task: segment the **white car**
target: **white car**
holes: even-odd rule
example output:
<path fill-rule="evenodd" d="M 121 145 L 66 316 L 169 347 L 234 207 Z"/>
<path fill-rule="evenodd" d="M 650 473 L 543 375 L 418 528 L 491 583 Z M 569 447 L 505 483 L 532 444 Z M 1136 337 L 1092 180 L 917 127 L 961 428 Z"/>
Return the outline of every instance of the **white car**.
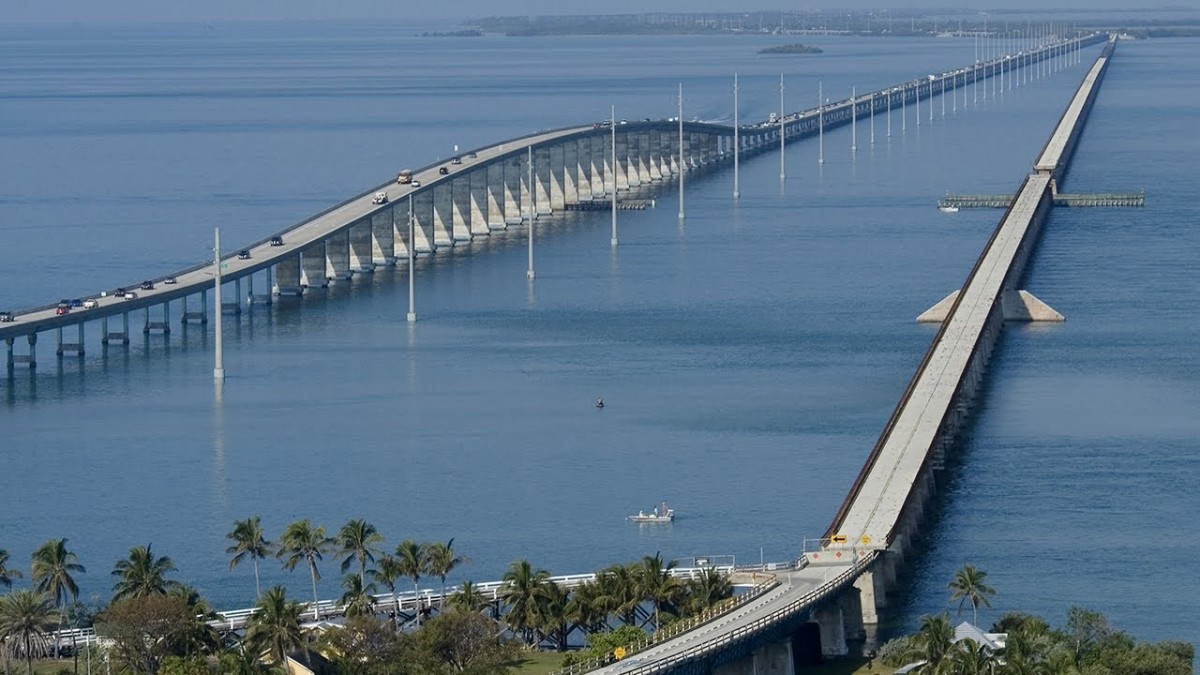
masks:
<path fill-rule="evenodd" d="M 374 194 L 372 202 L 374 204 L 386 204 L 388 201 L 388 195 L 386 191 L 381 191 Z"/>
<path fill-rule="evenodd" d="M 99 306 L 98 300 L 94 299 L 89 299 L 83 302 L 82 308 L 86 309 L 90 309 L 95 308 Z"/>

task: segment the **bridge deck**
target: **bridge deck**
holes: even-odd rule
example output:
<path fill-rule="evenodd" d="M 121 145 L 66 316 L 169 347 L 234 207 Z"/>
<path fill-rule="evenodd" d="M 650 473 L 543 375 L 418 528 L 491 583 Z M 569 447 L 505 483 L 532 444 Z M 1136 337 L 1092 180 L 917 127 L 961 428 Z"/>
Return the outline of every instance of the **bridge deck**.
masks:
<path fill-rule="evenodd" d="M 1092 94 L 1093 89 L 1105 66 L 1108 57 L 1101 56 L 1093 65 L 1074 96 L 1034 167 L 1038 172 L 1050 172 L 1056 170 L 1062 162 L 1064 153 L 1082 115 L 1087 101 Z"/>

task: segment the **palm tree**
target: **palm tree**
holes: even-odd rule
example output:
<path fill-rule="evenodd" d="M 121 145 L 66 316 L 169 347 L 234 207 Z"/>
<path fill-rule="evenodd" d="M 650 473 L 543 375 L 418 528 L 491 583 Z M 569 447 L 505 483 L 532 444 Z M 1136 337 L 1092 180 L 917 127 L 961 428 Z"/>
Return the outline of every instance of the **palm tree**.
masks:
<path fill-rule="evenodd" d="M 989 596 L 995 595 L 996 591 L 984 583 L 987 573 L 974 567 L 973 565 L 967 564 L 956 572 L 954 579 L 948 585 L 948 589 L 952 591 L 951 602 L 959 600 L 958 611 L 960 616 L 964 604 L 969 602 L 973 610 L 973 624 L 977 624 L 977 610 L 979 606 L 990 607 Z"/>
<path fill-rule="evenodd" d="M 354 574 L 347 574 L 343 579 L 342 586 L 346 589 L 340 600 L 344 608 L 343 612 L 346 617 L 365 615 L 369 616 L 374 614 L 375 600 L 372 594 L 375 589 L 373 584 L 364 585 L 361 577 Z"/>
<path fill-rule="evenodd" d="M 452 537 L 446 544 L 438 542 L 429 545 L 426 552 L 427 562 L 427 570 L 430 575 L 439 577 L 441 581 L 441 594 L 444 602 L 446 598 L 446 588 L 445 584 L 446 578 L 454 569 L 470 561 L 467 557 L 457 555 L 453 548 L 454 539 Z"/>
<path fill-rule="evenodd" d="M 163 595 L 181 584 L 177 581 L 165 579 L 166 574 L 175 571 L 176 567 L 168 556 L 155 557 L 152 551 L 152 543 L 144 547 L 131 547 L 128 559 L 116 561 L 111 575 L 119 579 L 114 586 L 113 601 L 131 597 L 144 597 L 154 595 Z"/>
<path fill-rule="evenodd" d="M 374 562 L 374 554 L 379 552 L 376 545 L 382 543 L 384 539 L 373 525 L 362 519 L 351 519 L 341 529 L 337 537 L 337 543 L 341 548 L 338 555 L 343 558 L 341 566 L 342 573 L 346 573 L 353 561 L 357 560 L 360 568 L 359 577 L 361 586 L 366 586 L 366 565 L 368 561 Z"/>
<path fill-rule="evenodd" d="M 978 643 L 974 640 L 967 638 L 955 644 L 950 653 L 948 659 L 955 675 L 991 675 L 996 665 L 996 660 L 990 649 L 985 645 Z"/>
<path fill-rule="evenodd" d="M 419 590 L 418 583 L 420 578 L 428 569 L 427 545 L 406 539 L 399 544 L 394 553 L 402 576 L 407 576 L 413 580 L 414 588 L 414 602 L 418 602 L 417 613 L 417 620 L 420 624 Z"/>
<path fill-rule="evenodd" d="M 187 631 L 175 637 L 187 657 L 195 654 L 214 653 L 219 650 L 221 643 L 220 633 L 207 622 L 219 618 L 207 600 L 192 586 L 179 582 L 168 590 L 168 595 L 179 599 L 187 606 L 195 620 Z"/>
<path fill-rule="evenodd" d="M 664 562 L 659 552 L 652 556 L 645 556 L 637 567 L 636 572 L 641 597 L 651 602 L 654 609 L 655 632 L 661 628 L 661 612 L 675 613 L 677 603 L 682 596 L 683 586 L 680 580 L 671 575 L 670 571 L 678 565 L 676 561 Z"/>
<path fill-rule="evenodd" d="M 603 595 L 603 588 L 598 580 L 592 580 L 574 588 L 570 595 L 570 599 L 564 612 L 568 619 L 586 633 L 592 633 L 607 630 L 607 622 L 609 610 Z"/>
<path fill-rule="evenodd" d="M 33 675 L 33 659 L 48 654 L 48 644 L 51 639 L 51 632 L 55 625 L 54 608 L 50 600 L 44 593 L 27 589 L 21 589 L 12 592 L 0 599 L 0 643 L 5 644 L 13 655 L 25 657 L 28 675 Z"/>
<path fill-rule="evenodd" d="M 640 592 L 639 581 L 632 565 L 613 565 L 600 572 L 598 579 L 603 590 L 603 605 L 610 611 L 616 614 L 624 624 L 634 626 L 638 624 L 637 616 L 640 610 L 640 606 L 644 599 Z"/>
<path fill-rule="evenodd" d="M 78 597 L 78 587 L 73 577 L 73 573 L 86 573 L 86 569 L 78 561 L 77 556 L 66 547 L 67 538 L 48 540 L 32 554 L 31 576 L 37 591 L 46 594 L 58 609 L 60 618 L 59 625 L 60 629 L 66 622 L 66 608 L 69 600 L 74 602 Z M 58 654 L 58 641 L 54 640 L 54 651 L 56 658 Z"/>
<path fill-rule="evenodd" d="M 507 605 L 508 609 L 505 619 L 511 629 L 522 634 L 524 640 L 530 647 L 535 644 L 535 632 L 543 623 L 543 608 L 548 594 L 547 585 L 551 583 L 549 572 L 543 569 L 535 570 L 528 560 L 520 560 L 510 564 L 503 577 L 503 583 L 499 592 L 500 599 Z"/>
<path fill-rule="evenodd" d="M 289 650 L 302 647 L 304 643 L 300 617 L 303 610 L 299 603 L 288 599 L 284 587 L 276 585 L 258 598 L 258 610 L 250 617 L 245 638 L 246 643 L 253 646 L 255 653 L 269 653 L 278 665 L 282 666 L 286 660 L 286 654 Z"/>
<path fill-rule="evenodd" d="M 394 626 L 399 627 L 399 602 L 396 592 L 396 584 L 404 575 L 401 566 L 396 558 L 385 553 L 379 558 L 376 568 L 371 572 L 373 577 L 387 588 L 392 597 L 393 618 Z"/>
<path fill-rule="evenodd" d="M 954 632 L 947 613 L 943 613 L 936 616 L 925 615 L 921 617 L 921 627 L 919 631 L 914 637 L 914 650 L 911 656 L 915 658 L 924 660 L 932 672 L 936 673 L 953 646 Z"/>
<path fill-rule="evenodd" d="M 464 581 L 446 601 L 447 605 L 453 609 L 477 613 L 487 607 L 491 602 L 477 586 L 472 581 Z"/>
<path fill-rule="evenodd" d="M 10 555 L 8 550 L 0 549 L 0 584 L 11 589 L 12 583 L 15 579 L 19 579 L 23 576 L 21 571 L 14 568 L 9 568 L 7 565 Z"/>
<path fill-rule="evenodd" d="M 733 595 L 733 587 L 729 576 L 723 574 L 715 568 L 710 567 L 704 569 L 698 578 L 690 579 L 685 583 L 686 594 L 686 603 L 689 613 L 698 614 Z"/>
<path fill-rule="evenodd" d="M 225 537 L 235 543 L 226 548 L 226 553 L 232 556 L 229 565 L 230 570 L 234 570 L 241 561 L 247 557 L 251 559 L 254 567 L 256 590 L 256 598 L 262 595 L 260 586 L 259 567 L 258 561 L 272 555 L 274 548 L 272 542 L 266 539 L 259 516 L 254 516 L 241 521 L 235 521 L 233 529 Z"/>
<path fill-rule="evenodd" d="M 549 580 L 544 586 L 544 596 L 542 600 L 540 610 L 541 620 L 538 627 L 542 634 L 548 637 L 552 643 L 556 651 L 562 652 L 566 651 L 568 644 L 568 637 L 573 628 L 570 622 L 568 611 L 570 600 L 568 593 L 557 584 Z"/>
<path fill-rule="evenodd" d="M 324 526 L 312 526 L 308 518 L 290 523 L 281 536 L 276 557 L 285 558 L 283 568 L 291 572 L 302 561 L 307 563 L 310 571 L 314 603 L 313 607 L 315 619 L 319 619 L 319 599 L 317 595 L 316 582 L 321 578 L 316 564 L 322 559 L 323 553 L 327 552 L 333 541 L 327 537 Z"/>

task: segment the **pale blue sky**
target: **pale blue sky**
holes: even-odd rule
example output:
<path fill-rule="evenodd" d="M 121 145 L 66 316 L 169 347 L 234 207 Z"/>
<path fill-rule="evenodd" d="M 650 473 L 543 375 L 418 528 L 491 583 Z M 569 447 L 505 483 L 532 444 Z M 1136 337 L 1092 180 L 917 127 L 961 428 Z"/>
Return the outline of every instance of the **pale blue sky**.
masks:
<path fill-rule="evenodd" d="M 937 0 L 814 0 L 801 4 L 790 2 L 730 2 L 726 0 L 609 0 L 586 2 L 579 0 L 451 0 L 447 2 L 415 2 L 411 0 L 0 0 L 6 23 L 42 22 L 65 23 L 182 21 L 191 22 L 210 22 L 275 19 L 335 19 L 352 20 L 371 17 L 383 20 L 424 19 L 453 19 L 489 15 L 607 13 L 663 11 L 668 12 L 727 12 L 738 9 L 752 10 L 785 8 L 789 10 L 855 8 L 905 8 L 948 5 Z M 1129 5 L 1118 0 L 974 0 L 957 0 L 952 6 L 981 10 L 1001 6 L 1014 9 L 1040 9 L 1048 5 L 1057 9 L 1072 10 L 1119 8 Z"/>

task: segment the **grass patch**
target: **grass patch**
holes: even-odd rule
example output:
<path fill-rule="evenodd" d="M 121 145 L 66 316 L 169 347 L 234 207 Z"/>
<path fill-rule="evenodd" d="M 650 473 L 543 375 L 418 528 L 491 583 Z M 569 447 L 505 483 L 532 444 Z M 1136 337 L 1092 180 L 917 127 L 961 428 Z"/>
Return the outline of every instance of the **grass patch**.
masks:
<path fill-rule="evenodd" d="M 564 653 L 549 651 L 522 651 L 519 658 L 516 662 L 512 675 L 547 675 L 562 668 Z"/>

